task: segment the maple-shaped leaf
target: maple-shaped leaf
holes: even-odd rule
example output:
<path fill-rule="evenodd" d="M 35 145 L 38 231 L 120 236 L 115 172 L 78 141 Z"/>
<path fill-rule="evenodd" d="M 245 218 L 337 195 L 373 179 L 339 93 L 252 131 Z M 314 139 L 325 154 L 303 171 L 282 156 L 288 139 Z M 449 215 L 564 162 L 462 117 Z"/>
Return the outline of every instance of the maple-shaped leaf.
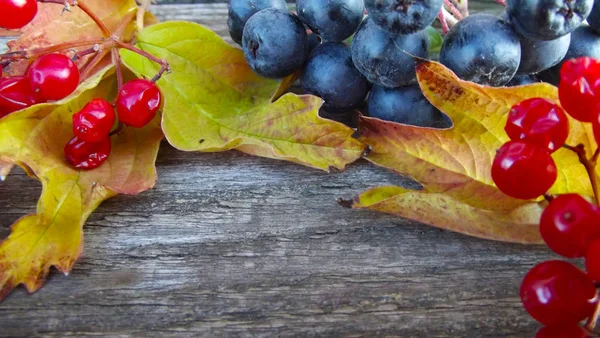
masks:
<path fill-rule="evenodd" d="M 64 273 L 68 273 L 82 251 L 83 238 L 82 227 L 90 213 L 104 200 L 118 193 L 135 194 L 153 188 L 157 178 L 154 164 L 162 135 L 158 118 L 142 129 L 126 128 L 122 134 L 111 136 L 112 150 L 107 161 L 99 168 L 89 171 L 77 171 L 64 158 L 63 148 L 72 136 L 72 116 L 93 98 L 100 97 L 110 100 L 116 96 L 116 80 L 114 74 L 103 78 L 109 67 L 81 85 L 76 95 L 59 103 L 37 105 L 6 116 L 0 120 L 0 163 L 13 163 L 22 166 L 28 173 L 42 181 L 42 191 L 35 214 L 23 217 L 13 224 L 9 237 L 0 244 L 0 300 L 22 282 L 31 293 L 40 288 L 52 265 Z"/>
<path fill-rule="evenodd" d="M 539 97 L 558 102 L 557 87 L 542 83 L 512 88 L 491 88 L 460 80 L 449 70 L 439 63 L 421 60 L 417 67 L 417 75 L 422 90 L 429 101 L 451 118 L 453 127 L 442 130 L 410 126 L 364 117 L 359 122 L 360 140 L 371 146 L 372 150 L 366 160 L 412 178 L 425 186 L 422 192 L 409 192 L 399 188 L 383 188 L 375 189 L 357 197 L 352 206 L 356 208 L 368 208 L 395 214 L 436 226 L 480 237 L 505 241 L 537 243 L 541 241 L 538 231 L 539 218 L 545 202 L 523 201 L 509 197 L 497 189 L 491 177 L 491 166 L 497 149 L 509 140 L 504 130 L 508 112 L 513 105 L 529 98 Z M 587 173 L 573 152 L 562 149 L 553 154 L 559 171 L 558 179 L 549 193 L 556 194 L 571 192 L 591 196 L 592 192 Z M 583 124 L 571 120 L 572 133 L 568 142 L 585 144 L 587 149 L 592 149 L 593 137 Z"/>
<path fill-rule="evenodd" d="M 143 50 L 168 61 L 173 72 L 157 82 L 166 100 L 163 110 L 162 128 L 168 141 L 176 148 L 187 151 L 215 152 L 235 149 L 250 154 L 289 161 L 324 170 L 334 167 L 340 170 L 360 157 L 365 147 L 362 143 L 352 138 L 353 130 L 339 123 L 321 118 L 317 114 L 323 100 L 313 96 L 301 96 L 287 94 L 271 104 L 271 98 L 279 85 L 278 81 L 264 79 L 253 73 L 246 62 L 242 51 L 227 44 L 215 33 L 197 24 L 186 22 L 167 22 L 146 28 L 136 37 L 137 46 Z M 137 74 L 151 78 L 158 70 L 159 66 L 136 54 L 123 50 L 121 54 L 126 65 Z"/>

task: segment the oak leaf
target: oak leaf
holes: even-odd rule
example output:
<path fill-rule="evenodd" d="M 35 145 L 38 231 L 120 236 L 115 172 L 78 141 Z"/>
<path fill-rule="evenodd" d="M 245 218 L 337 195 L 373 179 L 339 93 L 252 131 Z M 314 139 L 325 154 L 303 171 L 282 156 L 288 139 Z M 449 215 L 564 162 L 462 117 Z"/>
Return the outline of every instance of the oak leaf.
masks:
<path fill-rule="evenodd" d="M 28 173 L 41 181 L 42 191 L 35 214 L 23 217 L 13 224 L 9 237 L 0 244 L 0 300 L 22 282 L 30 292 L 36 292 L 42 285 L 52 265 L 65 274 L 70 271 L 82 251 L 83 238 L 82 227 L 88 216 L 103 201 L 117 194 L 136 194 L 149 189 L 155 185 L 157 177 L 154 165 L 162 135 L 158 118 L 142 129 L 126 128 L 123 133 L 112 137 L 112 151 L 107 161 L 97 169 L 89 171 L 79 171 L 72 168 L 64 158 L 63 146 L 72 138 L 72 115 L 93 98 L 100 97 L 110 100 L 116 96 L 116 76 L 104 74 L 112 68 L 108 67 L 81 85 L 76 94 L 61 102 L 37 105 L 6 116 L 0 120 L 0 163 L 12 163 L 22 166 Z"/>
<path fill-rule="evenodd" d="M 249 154 L 290 161 L 324 170 L 331 168 L 343 169 L 360 157 L 366 147 L 362 143 L 352 138 L 353 130 L 339 123 L 324 119 L 317 115 L 323 100 L 313 96 L 301 96 L 286 94 L 271 104 L 271 98 L 280 85 L 278 81 L 263 79 L 252 72 L 245 60 L 242 51 L 227 44 L 215 33 L 197 24 L 186 22 L 167 22 L 146 28 L 136 37 L 137 47 L 168 61 L 173 72 L 157 82 L 165 98 L 163 112 L 162 127 L 168 141 L 176 148 L 186 151 L 217 152 L 235 149 Z M 150 77 L 157 72 L 159 66 L 129 51 L 122 50 L 121 54 L 126 65 L 135 73 L 141 76 Z"/>
<path fill-rule="evenodd" d="M 366 117 L 361 118 L 359 124 L 360 140 L 371 146 L 372 150 L 366 160 L 412 178 L 424 186 L 423 191 L 417 192 L 396 188 L 376 188 L 357 197 L 351 205 L 355 208 L 367 208 L 394 214 L 443 228 L 485 238 L 511 242 L 540 243 L 538 223 L 545 201 L 524 201 L 511 198 L 497 189 L 491 177 L 491 166 L 496 150 L 509 139 L 504 131 L 507 115 L 512 105 L 529 98 L 539 97 L 558 102 L 557 87 L 542 83 L 512 88 L 491 88 L 460 80 L 449 70 L 439 63 L 422 60 L 417 66 L 417 76 L 423 93 L 432 104 L 449 116 L 453 123 L 451 128 L 442 130 L 409 126 Z M 562 148 L 553 155 L 559 171 L 558 179 L 549 193 L 556 194 L 574 192 L 591 197 L 592 192 L 586 172 L 575 154 Z M 574 144 L 583 143 L 590 150 L 595 146 L 592 135 L 587 127 L 571 119 L 571 133 L 569 141 Z"/>

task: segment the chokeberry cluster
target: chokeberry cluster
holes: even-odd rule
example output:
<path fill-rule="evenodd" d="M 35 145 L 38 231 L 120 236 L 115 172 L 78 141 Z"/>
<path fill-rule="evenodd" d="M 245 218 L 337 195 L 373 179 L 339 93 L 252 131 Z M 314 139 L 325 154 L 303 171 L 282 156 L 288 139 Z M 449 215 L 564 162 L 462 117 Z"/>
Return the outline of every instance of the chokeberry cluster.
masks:
<path fill-rule="evenodd" d="M 499 16 L 482 13 L 469 15 L 467 8 L 461 8 L 461 1 L 425 0 L 402 1 L 394 0 L 296 0 L 297 15 L 289 12 L 284 0 L 229 0 L 229 22 L 231 38 L 242 46 L 249 65 L 259 75 L 270 78 L 281 78 L 299 71 L 301 75 L 300 82 L 306 92 L 319 96 L 324 100 L 323 109 L 331 113 L 349 114 L 369 97 L 365 107 L 370 116 L 395 122 L 428 127 L 448 126 L 447 118 L 424 98 L 415 80 L 415 58 L 434 58 L 438 56 L 430 54 L 430 39 L 425 30 L 438 18 L 445 34 L 439 55 L 439 61 L 463 79 L 487 86 L 513 86 L 545 81 L 558 84 L 558 71 L 566 59 L 584 56 L 600 58 L 600 35 L 596 36 L 596 30 L 600 33 L 600 4 L 594 7 L 594 0 L 562 0 L 550 2 L 542 0 L 495 0 L 506 6 L 506 12 Z M 351 43 L 346 39 L 353 36 Z M 584 24 L 587 18 L 590 26 Z"/>
<path fill-rule="evenodd" d="M 509 113 L 505 130 L 511 140 L 498 150 L 492 166 L 492 177 L 499 189 L 509 196 L 521 199 L 533 199 L 545 194 L 549 202 L 540 219 L 540 234 L 551 250 L 567 258 L 585 257 L 586 273 L 570 263 L 558 260 L 546 261 L 532 268 L 522 282 L 520 293 L 524 306 L 531 316 L 546 327 L 538 332 L 538 337 L 585 337 L 587 332 L 578 324 L 587 318 L 589 328 L 598 315 L 598 297 L 595 282 L 600 282 L 600 208 L 577 194 L 568 194 L 552 196 L 546 194 L 557 178 L 557 168 L 550 154 L 562 147 L 575 151 L 588 171 L 593 189 L 597 193 L 598 189 L 595 170 L 599 150 L 589 159 L 584 147 L 565 145 L 570 129 L 567 114 L 580 121 L 592 123 L 596 140 L 600 144 L 600 91 L 596 84 L 600 83 L 599 60 L 583 57 L 566 61 L 562 67 L 559 89 L 560 105 L 540 98 L 529 99 L 514 106 Z"/>
<path fill-rule="evenodd" d="M 161 105 L 162 96 L 155 83 L 168 68 L 166 62 L 125 43 L 116 38 L 93 12 L 82 3 L 59 0 L 0 0 L 0 28 L 17 29 L 29 24 L 37 16 L 37 1 L 58 4 L 80 6 L 96 23 L 105 35 L 105 39 L 100 40 L 88 49 L 77 52 L 72 58 L 60 53 L 46 53 L 44 51 L 58 49 L 52 47 L 29 51 L 22 51 L 1 55 L 0 75 L 3 67 L 9 65 L 12 61 L 28 58 L 33 59 L 24 76 L 12 76 L 0 78 L 0 118 L 35 104 L 60 100 L 72 94 L 79 86 L 81 74 L 76 61 L 83 56 L 96 53 L 103 47 L 114 52 L 118 48 L 126 48 L 146 57 L 162 66 L 160 71 L 152 81 L 143 79 L 132 80 L 123 85 L 119 53 L 112 53 L 116 59 L 119 90 L 116 103 L 110 103 L 102 98 L 96 98 L 87 103 L 81 110 L 72 116 L 73 137 L 64 148 L 65 159 L 76 169 L 87 170 L 97 168 L 105 162 L 111 151 L 111 136 L 120 133 L 125 125 L 140 129 L 154 119 Z M 82 63 L 89 68 L 90 64 Z"/>

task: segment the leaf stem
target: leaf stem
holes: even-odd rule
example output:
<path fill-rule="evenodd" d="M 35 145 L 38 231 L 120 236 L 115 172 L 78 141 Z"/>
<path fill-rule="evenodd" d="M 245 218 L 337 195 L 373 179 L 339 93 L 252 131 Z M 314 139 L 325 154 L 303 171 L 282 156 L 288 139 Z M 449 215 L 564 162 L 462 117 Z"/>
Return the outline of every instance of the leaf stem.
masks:
<path fill-rule="evenodd" d="M 117 78 L 118 87 L 118 91 L 120 91 L 123 86 L 123 73 L 121 64 L 121 60 L 118 49 L 114 48 L 111 51 L 112 60 L 115 65 Z"/>
<path fill-rule="evenodd" d="M 585 168 L 590 180 L 594 193 L 596 204 L 600 206 L 600 192 L 598 182 L 598 178 L 595 172 L 596 167 L 598 158 L 600 155 L 600 147 L 595 151 L 592 157 L 588 159 L 587 156 L 584 145 L 580 144 L 576 146 L 564 145 L 562 147 L 575 153 L 578 157 L 580 162 Z"/>
<path fill-rule="evenodd" d="M 160 65 L 161 67 L 158 73 L 154 77 L 151 81 L 155 82 L 159 80 L 165 72 L 170 72 L 170 68 L 169 63 L 165 60 L 158 58 L 153 55 L 142 50 L 129 44 L 125 43 L 121 41 L 115 40 L 118 47 L 123 48 L 129 50 L 146 58 Z"/>
<path fill-rule="evenodd" d="M 586 329 L 591 332 L 595 329 L 598 319 L 600 315 L 600 302 L 598 302 L 594 311 L 593 315 L 589 317 L 587 321 L 586 320 L 585 329 Z"/>

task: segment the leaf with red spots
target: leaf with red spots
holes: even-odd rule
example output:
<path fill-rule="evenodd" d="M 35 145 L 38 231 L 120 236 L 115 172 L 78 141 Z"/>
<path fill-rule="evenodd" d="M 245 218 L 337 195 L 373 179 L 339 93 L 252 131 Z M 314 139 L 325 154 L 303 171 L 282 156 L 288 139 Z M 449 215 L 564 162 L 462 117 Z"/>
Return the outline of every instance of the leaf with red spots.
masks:
<path fill-rule="evenodd" d="M 176 148 L 187 151 L 217 152 L 234 149 L 254 155 L 290 161 L 324 170 L 332 168 L 342 169 L 360 157 L 366 147 L 362 143 L 352 138 L 353 130 L 339 123 L 321 118 L 317 115 L 322 102 L 318 97 L 287 94 L 271 104 L 271 98 L 280 85 L 277 81 L 264 79 L 254 74 L 247 64 L 241 51 L 228 45 L 215 33 L 197 24 L 185 22 L 167 22 L 146 28 L 137 37 L 137 47 L 169 61 L 173 73 L 157 82 L 165 98 L 162 127 L 168 141 Z M 151 76 L 158 70 L 157 65 L 129 51 L 121 51 L 125 64 L 138 75 Z"/>

